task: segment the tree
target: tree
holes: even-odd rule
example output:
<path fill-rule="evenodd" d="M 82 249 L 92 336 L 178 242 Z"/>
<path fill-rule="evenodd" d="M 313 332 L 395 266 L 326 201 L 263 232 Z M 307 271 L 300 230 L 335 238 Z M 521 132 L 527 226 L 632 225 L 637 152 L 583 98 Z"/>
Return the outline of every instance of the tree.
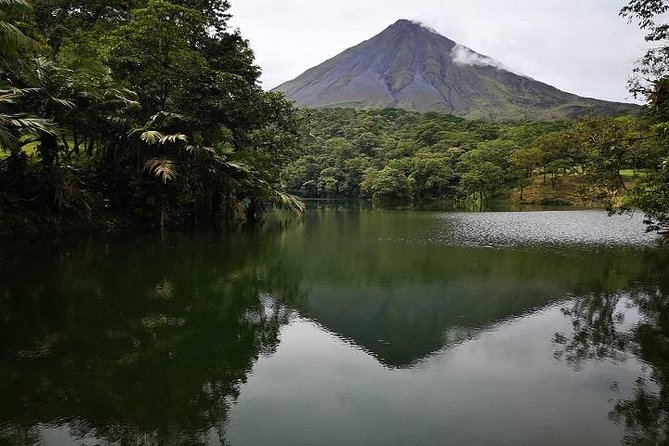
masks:
<path fill-rule="evenodd" d="M 493 140 L 484 142 L 478 144 L 476 149 L 470 151 L 463 155 L 460 163 L 462 187 L 466 195 L 475 195 L 482 207 L 484 202 L 496 194 L 499 190 L 508 180 L 506 174 L 511 172 L 509 165 L 509 155 L 518 149 L 512 142 L 503 140 Z"/>
<path fill-rule="evenodd" d="M 165 0 L 150 0 L 146 7 L 132 11 L 131 19 L 114 32 L 108 62 L 116 78 L 127 82 L 129 87 L 137 91 L 140 96 L 140 101 L 148 114 L 153 114 L 159 111 L 175 112 L 182 109 L 185 92 L 193 93 L 194 87 L 199 85 L 210 72 L 206 59 L 197 47 L 202 44 L 202 31 L 207 25 L 206 17 L 194 9 L 175 5 Z"/>
<path fill-rule="evenodd" d="M 409 177 L 414 181 L 415 194 L 420 198 L 427 200 L 433 200 L 448 197 L 453 197 L 456 193 L 454 185 L 455 175 L 448 163 L 448 159 L 442 155 L 429 153 L 429 154 L 422 153 L 414 159 L 412 172 Z"/>
<path fill-rule="evenodd" d="M 548 172 L 552 175 L 553 185 L 555 182 L 555 175 L 559 172 L 559 168 L 567 169 L 578 165 L 578 156 L 574 148 L 575 144 L 570 140 L 569 135 L 565 130 L 561 132 L 552 132 L 542 135 L 535 140 L 533 145 L 541 150 L 541 165 L 543 169 L 543 183 L 546 184 Z"/>
<path fill-rule="evenodd" d="M 636 21 L 641 29 L 647 31 L 645 40 L 649 42 L 656 42 L 657 44 L 650 47 L 638 62 L 634 70 L 635 76 L 630 80 L 629 87 L 630 91 L 636 95 L 640 95 L 645 97 L 656 117 L 667 120 L 667 103 L 669 88 L 669 47 L 666 43 L 669 38 L 669 25 L 665 23 L 658 23 L 657 19 L 661 19 L 663 14 L 669 11 L 669 4 L 664 0 L 631 0 L 620 12 L 621 16 L 627 18 L 630 23 Z"/>
<path fill-rule="evenodd" d="M 645 97 L 647 104 L 647 111 L 650 118 L 655 124 L 656 138 L 665 149 L 656 161 L 649 174 L 636 192 L 637 202 L 646 214 L 649 229 L 666 233 L 669 228 L 669 202 L 666 198 L 666 193 L 669 188 L 668 178 L 666 171 L 669 154 L 667 149 L 669 121 L 669 23 L 664 22 L 665 13 L 669 12 L 669 3 L 665 0 L 632 0 L 619 13 L 631 22 L 636 21 L 640 28 L 647 31 L 646 41 L 654 43 L 638 62 L 634 70 L 635 75 L 629 85 L 630 91 L 636 95 Z"/>
<path fill-rule="evenodd" d="M 333 197 L 337 196 L 341 189 L 345 174 L 342 170 L 336 167 L 328 167 L 321 171 L 318 181 L 318 186 L 319 196 L 326 197 Z"/>
<path fill-rule="evenodd" d="M 375 134 L 371 132 L 363 132 L 354 138 L 353 143 L 357 154 L 362 155 L 373 156 L 375 151 L 380 145 L 380 138 Z"/>
<path fill-rule="evenodd" d="M 520 189 L 520 201 L 524 202 L 524 188 L 528 185 L 534 170 L 541 162 L 542 155 L 541 150 L 535 147 L 527 147 L 514 151 L 511 155 L 511 164 L 513 168 L 517 173 L 518 177 L 518 182 Z"/>
<path fill-rule="evenodd" d="M 412 199 L 412 184 L 405 174 L 398 170 L 391 167 L 386 167 L 378 172 L 371 169 L 366 172 L 362 187 L 377 202 L 384 204 L 389 204 L 406 201 Z"/>
<path fill-rule="evenodd" d="M 567 131 L 566 138 L 571 147 L 578 148 L 580 161 L 576 164 L 580 169 L 588 188 L 587 194 L 596 200 L 603 203 L 611 210 L 622 207 L 621 196 L 627 192 L 627 186 L 621 173 L 622 170 L 634 165 L 636 150 L 634 149 L 644 137 L 644 131 L 639 120 L 633 117 L 624 116 L 612 118 L 585 118 L 578 121 Z"/>
<path fill-rule="evenodd" d="M 649 230 L 656 231 L 665 237 L 665 241 L 669 236 L 669 157 L 662 162 L 659 169 L 650 173 L 642 183 L 642 187 L 635 192 L 636 203 L 646 212 L 646 220 Z"/>

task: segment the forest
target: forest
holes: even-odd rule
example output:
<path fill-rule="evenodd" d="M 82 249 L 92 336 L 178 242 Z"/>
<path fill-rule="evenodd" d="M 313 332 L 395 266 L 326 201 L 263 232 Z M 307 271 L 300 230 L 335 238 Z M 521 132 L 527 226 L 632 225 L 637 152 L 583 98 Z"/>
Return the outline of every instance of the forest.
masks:
<path fill-rule="evenodd" d="M 507 196 L 512 189 L 519 203 L 532 203 L 525 190 L 537 182 L 556 192 L 568 179 L 578 197 L 592 205 L 620 207 L 630 204 L 636 197 L 634 186 L 644 184 L 643 179 L 660 163 L 664 149 L 656 139 L 648 137 L 652 125 L 647 120 L 636 116 L 625 116 L 600 118 L 590 117 L 577 120 L 554 122 L 501 123 L 468 120 L 454 116 L 434 113 L 419 114 L 395 109 L 360 111 L 349 109 L 326 109 L 308 112 L 300 157 L 289 164 L 284 173 L 290 192 L 305 197 L 365 197 L 382 204 L 408 202 L 428 203 L 438 200 L 454 206 L 475 205 L 479 207 L 495 197 Z M 545 195 L 538 200 L 551 204 Z"/>
<path fill-rule="evenodd" d="M 121 2 L 51 0 L 28 3 L 21 0 L 1 1 L 0 59 L 2 63 L 0 133 L 3 154 L 0 163 L 0 217 L 4 231 L 36 228 L 66 230 L 73 227 L 92 226 L 109 229 L 120 226 L 195 226 L 232 220 L 242 221 L 256 218 L 266 202 L 301 209 L 300 201 L 282 192 L 278 171 L 296 145 L 298 132 L 295 108 L 279 94 L 264 92 L 258 84 L 259 71 L 247 42 L 227 25 L 229 3 L 217 0 L 187 1 L 158 0 Z"/>
<path fill-rule="evenodd" d="M 109 231 L 124 227 L 175 227 L 218 226 L 231 222 L 253 222 L 270 206 L 285 206 L 299 213 L 304 209 L 300 198 L 367 198 L 378 204 L 438 202 L 453 207 L 483 207 L 497 197 L 521 203 L 575 204 L 553 193 L 568 185 L 570 195 L 580 197 L 577 202 L 621 211 L 638 206 L 646 213 L 649 229 L 664 231 L 669 223 L 669 157 L 667 134 L 669 127 L 669 81 L 662 71 L 667 59 L 661 52 L 647 54 L 639 63 L 631 91 L 648 102 L 640 116 L 592 117 L 556 122 L 487 122 L 434 113 L 421 114 L 395 109 L 364 111 L 349 109 L 298 110 L 279 93 L 263 91 L 249 42 L 229 24 L 229 2 L 221 0 L 142 0 L 103 2 L 95 0 L 7 0 L 0 3 L 0 234 L 95 228 Z M 649 40 L 663 41 L 662 28 L 651 20 L 659 13 L 650 2 L 636 1 L 620 13 L 649 31 Z"/>

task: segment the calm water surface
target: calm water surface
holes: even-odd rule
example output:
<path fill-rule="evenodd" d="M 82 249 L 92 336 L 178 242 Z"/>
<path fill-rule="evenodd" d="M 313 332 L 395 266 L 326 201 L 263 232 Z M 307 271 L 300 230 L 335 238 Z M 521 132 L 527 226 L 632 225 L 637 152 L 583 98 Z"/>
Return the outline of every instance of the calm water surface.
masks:
<path fill-rule="evenodd" d="M 666 444 L 669 437 L 669 251 L 644 232 L 641 215 L 610 218 L 602 211 L 507 213 L 456 213 L 368 210 L 348 207 L 314 206 L 304 219 L 223 235 L 184 235 L 121 237 L 35 242 L 3 241 L 0 253 L 0 445 L 433 445 L 565 445 Z"/>

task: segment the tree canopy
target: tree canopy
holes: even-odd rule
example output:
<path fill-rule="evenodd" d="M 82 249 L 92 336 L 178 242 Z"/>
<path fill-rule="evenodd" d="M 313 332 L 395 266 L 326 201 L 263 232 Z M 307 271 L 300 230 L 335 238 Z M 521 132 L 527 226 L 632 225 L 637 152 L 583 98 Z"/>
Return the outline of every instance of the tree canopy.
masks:
<path fill-rule="evenodd" d="M 266 203 L 275 202 L 300 210 L 300 201 L 284 192 L 277 166 L 295 147 L 298 137 L 297 115 L 291 104 L 278 94 L 264 92 L 257 81 L 260 73 L 248 44 L 237 31 L 228 27 L 228 1 L 219 0 L 185 1 L 155 0 L 111 2 L 56 0 L 36 0 L 33 10 L 21 0 L 0 3 L 1 24 L 0 49 L 3 59 L 0 126 L 0 218 L 22 218 L 29 214 L 48 222 L 87 222 L 96 225 L 193 225 L 245 220 L 257 217 Z"/>
<path fill-rule="evenodd" d="M 453 206 L 483 206 L 498 198 L 528 204 L 568 204 L 565 199 L 555 198 L 570 187 L 572 204 L 587 204 L 617 208 L 632 205 L 633 192 L 643 176 L 652 171 L 662 156 L 662 148 L 648 139 L 651 128 L 648 119 L 636 116 L 585 118 L 570 121 L 509 123 L 472 121 L 448 115 L 416 113 L 393 109 L 364 111 L 349 109 L 329 109 L 304 112 L 305 129 L 302 134 L 301 151 L 285 166 L 283 175 L 291 192 L 305 197 L 368 197 L 380 203 L 414 202 L 419 203 L 438 201 Z"/>

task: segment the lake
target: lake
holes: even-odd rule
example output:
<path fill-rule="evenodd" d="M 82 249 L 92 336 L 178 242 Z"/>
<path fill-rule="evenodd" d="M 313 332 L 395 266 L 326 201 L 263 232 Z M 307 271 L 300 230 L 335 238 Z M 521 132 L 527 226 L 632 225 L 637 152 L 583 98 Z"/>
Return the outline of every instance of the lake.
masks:
<path fill-rule="evenodd" d="M 34 241 L 2 241 L 0 254 L 0 445 L 136 445 L 219 444 L 242 445 L 572 445 L 667 444 L 669 431 L 669 251 L 643 230 L 642 215 L 609 217 L 602 211 L 459 213 L 367 209 L 359 207 L 314 204 L 303 219 L 271 218 L 260 227 L 222 234 L 184 234 L 116 236 Z"/>

